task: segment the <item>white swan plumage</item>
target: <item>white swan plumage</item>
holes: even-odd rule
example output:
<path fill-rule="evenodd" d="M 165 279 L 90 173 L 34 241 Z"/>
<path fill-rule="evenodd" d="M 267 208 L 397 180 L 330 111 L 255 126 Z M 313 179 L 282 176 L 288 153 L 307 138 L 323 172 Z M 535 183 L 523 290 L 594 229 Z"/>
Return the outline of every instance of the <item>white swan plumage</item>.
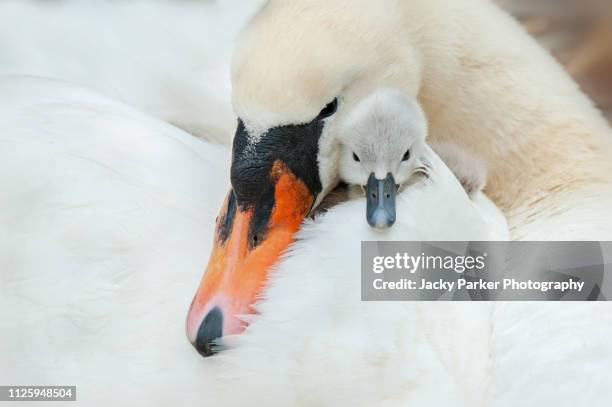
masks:
<path fill-rule="evenodd" d="M 2 311 L 3 361 L 12 368 L 1 369 L 0 380 L 13 383 L 77 383 L 80 401 L 89 405 L 125 404 L 150 405 L 214 403 L 243 406 L 245 402 L 313 404 L 353 403 L 364 405 L 412 401 L 424 405 L 516 402 L 524 395 L 508 375 L 523 373 L 524 365 L 511 362 L 517 352 L 545 351 L 537 342 L 557 332 L 565 341 L 550 345 L 558 352 L 570 351 L 575 356 L 573 369 L 605 369 L 612 357 L 605 343 L 611 324 L 599 325 L 602 319 L 583 318 L 591 304 L 566 307 L 542 305 L 535 310 L 560 323 L 559 328 L 534 326 L 527 338 L 515 327 L 526 323 L 521 313 L 502 304 L 362 304 L 358 298 L 359 271 L 355 236 L 366 239 L 381 238 L 364 223 L 352 220 L 363 212 L 363 201 L 348 202 L 304 228 L 295 247 L 278 269 L 258 317 L 244 336 L 233 338 L 235 347 L 208 360 L 199 359 L 185 341 L 181 317 L 187 305 L 211 239 L 214 210 L 225 194 L 225 176 L 209 177 L 227 172 L 227 150 L 199 141 L 175 128 L 128 107 L 70 85 L 29 78 L 8 77 L 1 82 L 0 89 L 13 97 L 0 108 L 2 134 L 3 184 L 8 186 L 2 205 L 2 227 L 9 232 L 3 246 Z M 474 213 L 489 213 L 485 228 L 473 228 L 479 217 L 441 217 L 418 197 L 433 192 L 436 199 L 446 201 L 449 194 L 466 194 L 444 166 L 438 167 L 447 185 L 440 190 L 412 189 L 413 196 L 400 196 L 403 214 L 418 212 L 428 220 L 415 223 L 403 215 L 387 239 L 399 238 L 407 229 L 415 232 L 415 238 L 455 239 L 466 236 L 444 222 L 464 223 L 475 239 L 487 230 L 505 230 L 504 219 L 486 199 L 474 202 Z M 581 330 L 568 332 L 562 325 L 579 320 Z M 587 380 L 594 385 L 608 376 L 593 374 Z M 586 394 L 585 401 L 599 400 L 599 394 Z M 512 346 L 522 340 L 525 350 Z M 560 372 L 546 372 L 557 380 Z M 597 348 L 597 362 L 590 355 Z"/>
<path fill-rule="evenodd" d="M 213 210 L 223 198 L 227 168 L 227 150 L 203 143 L 160 121 L 152 119 L 130 108 L 74 86 L 31 78 L 7 77 L 1 83 L 2 94 L 12 96 L 2 100 L 0 122 L 2 130 L 3 229 L 8 237 L 3 246 L 3 331 L 16 333 L 7 338 L 5 362 L 15 366 L 4 380 L 57 380 L 62 377 L 75 379 L 79 371 L 92 363 L 88 370 L 104 383 L 104 371 L 96 372 L 96 362 L 105 359 L 113 347 L 127 354 L 117 356 L 138 361 L 139 350 L 148 349 L 147 338 L 163 338 L 169 329 L 182 349 L 163 349 L 169 363 L 179 353 L 194 356 L 184 340 L 180 315 L 184 312 L 208 246 L 214 217 Z M 72 360 L 73 367 L 53 378 L 57 354 Z M 22 352 L 16 352 L 19 344 L 27 344 Z M 43 376 L 32 375 L 34 365 Z M 145 302 L 156 297 L 156 306 Z M 88 350 L 98 349 L 87 359 Z M 97 390 L 85 387 L 83 393 Z M 111 309 L 117 309 L 119 321 Z"/>
<path fill-rule="evenodd" d="M 72 85 L 33 78 L 11 76 L 1 78 L 0 121 L 0 179 L 2 183 L 0 265 L 2 280 L 0 284 L 0 324 L 2 333 L 0 382 L 18 384 L 77 384 L 78 400 L 87 406 L 130 403 L 169 405 L 171 400 L 193 405 L 201 396 L 195 395 L 185 376 L 202 377 L 191 348 L 184 339 L 184 315 L 202 266 L 202 254 L 210 245 L 210 230 L 215 214 L 208 205 L 223 200 L 227 167 L 227 149 L 203 143 L 174 127 L 127 106 Z M 152 388 L 165 386 L 166 390 L 150 393 Z M 205 176 L 214 171 L 219 177 Z"/>
<path fill-rule="evenodd" d="M 10 76 L 2 81 L 3 96 L 0 117 L 2 220 L 1 269 L 0 326 L 5 338 L 1 343 L 2 365 L 0 380 L 4 383 L 77 383 L 80 401 L 88 405 L 129 404 L 144 405 L 235 403 L 284 400 L 303 404 L 345 402 L 397 405 L 400 400 L 422 404 L 488 405 L 507 406 L 521 404 L 526 396 L 539 405 L 606 405 L 609 399 L 607 377 L 612 358 L 609 342 L 612 320 L 606 304 L 401 304 L 405 319 L 389 304 L 378 304 L 360 320 L 330 318 L 353 315 L 356 305 L 361 313 L 365 305 L 341 301 L 333 286 L 316 285 L 332 274 L 323 275 L 322 260 L 344 264 L 350 247 L 331 254 L 315 248 L 339 243 L 344 232 L 355 238 L 355 230 L 333 228 L 332 224 L 347 224 L 343 212 L 357 209 L 358 203 L 349 203 L 300 233 L 303 239 L 280 268 L 261 307 L 262 316 L 242 338 L 235 338 L 239 346 L 210 360 L 199 360 L 184 340 L 182 319 L 211 239 L 212 212 L 223 199 L 227 182 L 208 178 L 211 173 L 225 174 L 228 159 L 223 149 L 196 141 L 180 130 L 117 103 L 72 86 Z M 578 223 L 562 236 L 606 237 L 610 230 L 602 216 L 610 211 L 598 190 L 588 189 L 579 198 L 587 206 L 558 207 Z M 587 116 L 588 127 L 606 130 L 587 103 L 560 73 L 545 81 L 551 94 L 567 95 L 567 103 L 555 102 L 553 111 Z M 314 283 L 303 287 L 305 296 L 274 296 L 294 285 L 286 270 Z M 524 224 L 515 236 L 549 237 L 539 223 Z M 464 124 L 455 130 L 469 135 L 475 122 L 441 114 L 448 122 Z M 358 371 L 361 362 L 389 369 L 372 383 L 373 367 Z M 308 341 L 307 330 L 318 340 L 326 329 L 339 335 L 324 342 Z M 516 117 L 502 125 L 525 131 Z M 408 338 L 409 344 L 387 342 L 391 336 Z M 398 324 L 376 325 L 381 314 Z M 267 365 L 282 368 L 270 375 L 260 373 Z M 351 351 L 368 357 L 352 364 Z M 270 329 L 280 318 L 300 317 Z M 299 346 L 307 346 L 313 359 L 306 359 Z M 334 315 L 324 304 L 341 305 Z M 504 22 L 510 39 L 516 30 Z M 441 104 L 432 108 L 435 113 L 449 108 Z M 283 346 L 294 352 L 269 352 Z M 518 37 L 516 47 L 523 47 L 526 38 Z M 401 346 L 404 358 L 392 358 Z M 482 103 L 482 108 L 495 109 L 495 103 Z M 258 350 L 247 356 L 249 344 Z M 349 335 L 357 330 L 367 336 Z M 390 330 L 372 330 L 373 325 Z M 526 366 L 535 366 L 526 376 Z M 275 314 L 284 307 L 286 315 Z M 471 89 L 460 87 L 463 95 Z M 345 347 L 350 336 L 352 348 Z"/>
<path fill-rule="evenodd" d="M 133 109 L 71 85 L 32 78 L 6 77 L 0 83 L 2 94 L 11 96 L 0 105 L 3 174 L 2 227 L 9 239 L 3 243 L 2 268 L 5 272 L 1 307 L 3 332 L 10 332 L 4 343 L 3 362 L 12 369 L 2 369 L 2 382 L 68 382 L 78 384 L 80 401 L 102 404 L 127 397 L 148 400 L 138 395 L 149 392 L 153 381 L 168 389 L 184 391 L 185 400 L 198 399 L 194 392 L 217 369 L 205 370 L 184 339 L 181 318 L 193 289 L 210 242 L 215 208 L 225 193 L 228 150 L 202 142 L 165 123 L 150 118 Z M 335 216 L 352 217 L 351 212 L 362 212 L 361 202 L 353 202 Z M 441 177 L 455 193 L 463 193 L 457 182 L 447 173 Z M 356 228 L 368 238 L 377 238 L 366 226 Z M 420 238 L 431 234 L 421 222 Z M 405 199 L 406 206 L 417 204 L 420 199 Z M 466 217 L 465 228 L 479 219 Z M 453 240 L 460 235 L 439 236 Z M 207 401 L 209 394 L 200 394 Z"/>

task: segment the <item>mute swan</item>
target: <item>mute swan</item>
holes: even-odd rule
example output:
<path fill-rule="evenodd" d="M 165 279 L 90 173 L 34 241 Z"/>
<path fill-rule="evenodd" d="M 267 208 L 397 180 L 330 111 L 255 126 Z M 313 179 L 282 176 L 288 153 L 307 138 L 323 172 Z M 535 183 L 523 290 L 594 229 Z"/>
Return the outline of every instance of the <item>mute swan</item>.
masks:
<path fill-rule="evenodd" d="M 232 101 L 239 121 L 235 136 L 231 183 L 236 208 L 235 217 L 224 218 L 226 235 L 216 240 L 207 269 L 197 292 L 188 317 L 188 337 L 194 343 L 208 343 L 215 335 L 204 335 L 201 342 L 196 341 L 198 331 L 233 335 L 245 328 L 234 316 L 252 312 L 252 303 L 260 295 L 272 265 L 292 241 L 300 222 L 337 184 L 340 132 L 346 119 L 360 101 L 377 88 L 385 86 L 400 89 L 407 95 L 418 99 L 428 119 L 432 141 L 457 143 L 484 163 L 488 174 L 487 193 L 508 217 L 512 239 L 537 240 L 604 240 L 612 238 L 612 191 L 610 154 L 612 150 L 612 133 L 607 123 L 557 62 L 529 37 L 517 23 L 488 0 L 449 2 L 441 0 L 383 1 L 270 0 L 251 21 L 241 36 L 232 61 Z M 224 318 L 208 326 L 207 312 L 213 309 Z M 226 240 L 233 242 L 232 256 L 227 256 Z M 229 233 L 236 222 L 236 234 Z"/>
<path fill-rule="evenodd" d="M 198 156 L 211 158 L 205 153 L 191 154 L 192 150 L 200 151 L 201 144 L 187 141 L 186 135 L 158 122 L 152 123 L 141 114 L 77 90 L 78 97 L 59 97 L 58 87 L 46 88 L 38 81 L 21 90 L 21 99 L 3 89 L 5 115 L 1 119 L 3 140 L 14 148 L 0 150 L 4 162 L 12 164 L 3 167 L 2 184 L 12 186 L 2 201 L 2 228 L 10 232 L 1 239 L 11 239 L 8 245 L 3 244 L 2 269 L 15 271 L 2 285 L 2 331 L 8 339 L 1 343 L 2 363 L 10 363 L 9 368 L 0 370 L 4 382 L 29 382 L 70 381 L 80 386 L 79 401 L 103 404 L 123 404 L 129 399 L 135 404 L 192 404 L 210 396 L 207 379 L 231 376 L 238 370 L 209 370 L 202 367 L 219 363 L 214 360 L 196 361 L 181 339 L 173 334 L 178 328 L 175 314 L 186 305 L 182 299 L 195 279 L 168 273 L 168 269 L 181 270 L 199 266 L 202 247 L 208 247 L 210 217 L 202 218 L 201 224 L 194 225 L 193 220 L 202 215 L 203 207 L 185 211 L 193 216 L 187 222 L 182 214 L 168 221 L 163 216 L 160 223 L 156 211 L 139 211 L 144 218 L 133 219 L 121 204 L 140 201 L 128 195 L 96 225 L 101 233 L 96 234 L 86 222 L 99 217 L 84 216 L 85 233 L 89 238 L 80 238 L 80 249 L 74 247 L 74 238 L 56 239 L 49 219 L 62 226 L 58 234 L 70 233 L 74 228 L 66 228 L 75 211 L 86 210 L 83 200 L 91 190 L 86 187 L 66 196 L 65 205 L 49 205 L 39 211 L 30 209 L 41 201 L 40 185 L 65 191 L 65 184 L 82 176 L 86 185 L 90 178 L 76 162 L 82 162 L 61 150 L 66 139 L 79 141 L 67 136 L 59 143 L 53 142 L 58 135 L 101 135 L 89 147 L 87 154 L 100 153 L 109 158 L 129 157 L 122 164 L 142 169 L 139 176 L 170 192 L 163 195 L 179 197 L 191 190 L 195 201 L 214 195 L 221 201 L 222 191 L 200 187 L 205 179 L 187 172 L 177 178 L 168 176 L 168 168 L 183 168 L 184 161 L 196 162 Z M 492 304 L 493 310 L 490 315 L 487 304 L 477 314 L 464 312 L 461 307 L 453 306 L 451 310 L 435 305 L 418 305 L 415 320 L 438 329 L 438 335 L 432 335 L 428 329 L 417 328 L 409 330 L 430 343 L 430 350 L 421 354 L 440 361 L 441 370 L 447 371 L 446 366 L 461 366 L 457 375 L 439 374 L 421 375 L 425 369 L 420 369 L 413 377 L 421 377 L 430 384 L 420 383 L 415 390 L 423 394 L 429 391 L 431 397 L 452 397 L 452 388 L 463 394 L 487 394 L 488 405 L 522 405 L 526 396 L 539 405 L 605 405 L 609 400 L 607 393 L 607 372 L 611 363 L 608 339 L 611 325 L 608 304 Z M 454 123 L 461 126 L 449 136 L 490 134 L 495 135 L 533 135 L 532 130 L 548 134 L 545 124 L 534 129 L 530 127 L 534 122 L 517 118 L 541 103 L 542 109 L 556 111 L 555 117 L 586 116 L 590 127 L 597 127 L 598 119 L 586 100 L 575 91 L 566 77 L 556 84 L 554 78 L 546 82 L 539 97 L 537 77 L 531 83 L 523 73 L 523 61 L 529 74 L 540 72 L 536 77 L 547 75 L 547 68 L 537 68 L 542 56 L 515 63 L 518 73 L 504 72 L 510 78 L 528 82 L 534 86 L 518 91 L 511 86 L 498 106 L 496 98 L 490 97 L 500 78 L 491 79 L 489 92 L 470 88 L 477 75 L 465 76 L 459 83 L 456 98 L 430 97 L 428 115 L 437 108 L 448 113 L 449 104 L 460 120 L 462 111 L 453 104 L 463 96 L 482 109 L 487 129 L 477 129 L 481 124 L 469 118 Z M 564 214 L 578 222 L 562 232 L 567 236 L 605 236 L 610 229 L 600 215 L 607 212 L 605 197 L 595 187 L 593 192 L 582 195 L 576 194 L 561 210 L 574 206 Z M 171 149 L 177 164 L 161 167 L 152 163 L 141 168 L 143 157 L 140 149 L 151 152 L 146 146 L 162 134 L 169 134 L 171 139 L 185 141 L 188 148 Z M 88 185 L 102 185 L 92 208 L 105 208 L 125 187 L 128 177 L 122 177 L 120 172 L 115 179 L 104 175 Z M 70 157 L 60 174 L 60 182 L 47 185 L 49 166 L 32 165 L 29 169 L 17 162 L 19 157 L 32 158 L 32 153 L 39 158 Z M 106 242 L 135 242 L 116 230 L 115 224 L 126 224 L 126 234 L 156 238 L 134 251 L 117 250 L 126 255 L 116 260 L 107 253 L 116 246 L 107 246 Z M 178 228 L 195 227 L 184 241 L 178 242 L 171 237 L 159 239 L 151 233 L 151 229 L 165 231 L 174 226 Z M 340 398 L 357 388 L 361 382 L 351 385 L 350 380 L 343 380 L 335 389 L 324 388 L 327 396 Z M 119 129 L 101 124 L 96 114 L 113 109 L 112 120 L 127 118 Z M 297 383 L 297 377 L 321 378 L 321 368 L 283 376 L 285 380 Z M 532 228 L 523 227 L 524 235 L 543 236 L 550 230 L 537 223 Z M 307 401 L 318 396 L 316 383 L 308 382 L 304 388 L 311 392 L 297 393 Z M 106 313 L 111 302 L 106 296 L 117 296 L 124 306 L 111 315 Z M 320 230 L 340 231 L 337 226 L 347 224 L 346 219 L 338 215 L 338 223 L 321 223 Z M 545 163 L 534 160 L 535 168 L 518 166 L 509 173 L 520 179 L 516 172 L 541 170 Z M 22 142 L 20 135 L 51 135 L 47 142 Z M 450 75 L 442 75 L 437 83 L 431 79 L 441 72 L 431 71 L 428 87 L 439 85 L 444 88 Z M 320 266 L 321 248 L 311 251 L 311 268 Z M 147 194 L 148 189 L 135 187 L 127 192 L 142 193 L 147 203 L 159 196 Z M 206 174 L 222 174 L 203 164 L 189 168 Z M 579 158 L 600 154 L 601 148 L 595 142 L 594 151 L 580 150 Z M 68 269 L 62 259 L 75 266 L 68 282 L 59 275 Z M 499 14 L 494 11 L 489 32 L 498 32 Z M 125 138 L 134 136 L 146 139 L 147 143 L 124 144 Z M 478 358 L 456 349 L 475 351 L 486 350 L 487 356 Z M 525 44 L 526 36 L 513 37 L 517 29 L 511 28 L 509 38 L 517 38 L 518 48 Z M 49 107 L 65 101 L 64 108 L 49 112 L 50 116 L 41 116 Z M 156 208 L 171 214 L 173 206 L 162 200 Z M 85 262 L 100 273 L 84 274 L 80 262 Z M 113 130 L 122 141 L 110 144 L 105 141 Z M 573 123 L 572 138 L 577 137 L 580 120 L 566 119 Z M 492 6 L 475 3 L 474 10 L 465 8 L 468 15 L 479 6 L 487 14 Z M 37 179 L 43 181 L 31 192 L 22 188 Z M 189 250 L 189 254 L 181 252 L 171 262 L 167 254 L 173 250 Z M 452 122 L 448 114 L 443 114 L 436 128 Z M 404 387 L 384 388 L 380 392 L 398 394 Z M 557 154 L 557 162 L 569 167 L 565 160 L 572 155 Z M 130 272 L 109 274 L 108 270 L 116 270 L 127 264 Z M 163 299 L 159 307 L 151 305 L 151 294 Z M 439 34 L 449 38 L 454 36 L 453 30 L 439 29 Z M 71 121 L 65 108 L 77 113 L 72 117 L 81 120 L 78 125 Z M 509 45 L 496 40 L 486 51 Z M 134 132 L 132 124 L 144 122 L 142 132 Z M 150 256 L 157 243 L 163 245 L 157 252 L 159 256 Z M 314 324 L 302 329 L 316 331 L 321 326 Z M 87 256 L 80 255 L 84 246 L 92 249 Z M 116 293 L 127 281 L 125 295 Z M 239 396 L 234 386 L 226 396 Z M 523 218 L 512 215 L 511 220 L 521 224 Z M 472 113 L 479 110 L 472 105 L 464 108 Z M 165 130 L 159 132 L 148 129 L 159 125 Z M 144 273 L 130 280 L 135 269 Z M 464 128 L 477 128 L 475 133 L 460 131 Z M 509 161 L 518 162 L 517 154 L 511 154 Z M 531 103 L 518 102 L 524 94 Z M 38 199 L 17 199 L 24 195 L 33 196 Z M 312 232 L 319 239 L 327 238 L 324 234 Z M 318 366 L 329 366 L 333 361 L 323 361 Z M 99 168 L 94 159 L 89 169 Z M 344 254 L 334 253 L 339 263 Z M 122 146 L 120 155 L 115 154 L 117 145 Z M 109 276 L 110 282 L 99 281 L 104 276 Z M 502 154 L 510 143 L 505 139 Z M 177 267 L 176 258 L 186 263 Z M 319 352 L 321 358 L 330 357 L 327 353 Z M 505 21 L 500 27 L 514 27 Z M 481 104 L 474 102 L 477 96 L 483 99 Z M 114 379 L 108 377 L 109 370 L 115 373 Z M 362 331 L 373 333 L 370 325 Z M 28 148 L 28 154 L 15 154 Z M 330 236 L 329 242 L 342 242 Z M 278 362 L 273 351 L 270 360 Z M 452 335 L 467 335 L 461 340 Z M 258 330 L 259 320 L 251 326 Z M 246 390 L 242 395 L 247 399 L 250 395 Z M 268 386 L 273 389 L 280 391 L 280 386 Z M 599 125 L 604 135 L 608 130 Z M 45 261 L 45 268 L 36 261 Z M 87 280 L 83 285 L 76 278 Z M 483 390 L 484 383 L 488 383 L 488 390 Z M 3 211 L 11 205 L 12 212 Z M 231 357 L 229 352 L 219 358 Z M 259 386 L 256 381 L 248 386 Z M 373 357 L 374 364 L 381 359 Z M 298 362 L 288 361 L 294 367 Z M 177 390 L 170 395 L 168 389 Z M 156 151 L 164 152 L 165 146 Z M 526 375 L 527 367 L 533 367 Z"/>
<path fill-rule="evenodd" d="M 341 180 L 350 185 L 364 188 L 366 199 L 366 218 L 370 226 L 381 229 L 391 227 L 395 222 L 396 217 L 395 198 L 397 189 L 416 177 L 426 176 L 429 164 L 423 156 L 427 131 L 426 119 L 417 103 L 396 90 L 390 89 L 379 89 L 366 98 L 356 107 L 347 120 L 341 136 L 341 151 L 339 155 L 339 175 Z"/>
<path fill-rule="evenodd" d="M 339 155 L 339 176 L 342 181 L 354 187 L 349 191 L 349 195 L 359 196 L 359 190 L 365 190 L 366 202 L 366 217 L 370 225 L 381 229 L 391 227 L 395 221 L 395 198 L 397 190 L 420 177 L 429 177 L 428 171 L 431 167 L 426 146 L 427 124 L 423 113 L 417 103 L 396 90 L 390 89 L 379 89 L 359 103 L 347 119 L 341 134 L 341 151 Z M 483 169 L 473 157 L 466 154 L 456 146 L 438 144 L 436 153 L 442 152 L 442 158 L 445 163 L 462 184 L 470 196 L 483 189 L 486 175 Z"/>

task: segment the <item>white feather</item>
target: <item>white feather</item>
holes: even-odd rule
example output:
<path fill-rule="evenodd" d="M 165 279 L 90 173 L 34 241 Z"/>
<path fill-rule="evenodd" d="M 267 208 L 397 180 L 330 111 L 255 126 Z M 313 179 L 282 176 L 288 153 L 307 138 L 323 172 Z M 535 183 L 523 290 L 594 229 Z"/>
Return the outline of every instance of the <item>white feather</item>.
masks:
<path fill-rule="evenodd" d="M 225 143 L 229 141 L 235 129 L 235 122 L 230 100 L 231 87 L 229 75 L 229 62 L 235 38 L 248 19 L 263 4 L 262 0 L 173 1 L 169 0 L 149 1 L 43 2 L 39 1 L 3 0 L 0 4 L 0 74 L 28 75 L 58 79 L 85 86 L 112 98 L 135 106 L 154 116 L 170 122 L 197 136 Z"/>
<path fill-rule="evenodd" d="M 211 228 L 227 187 L 227 150 L 198 140 L 172 126 L 89 91 L 64 84 L 26 78 L 4 77 L 0 82 L 0 212 L 0 328 L 3 338 L 0 345 L 0 383 L 29 385 L 78 385 L 78 400 L 84 405 L 147 405 L 192 404 L 203 397 L 194 385 L 206 380 L 199 357 L 187 343 L 184 333 L 184 320 L 191 297 L 201 275 L 211 242 Z"/>
<path fill-rule="evenodd" d="M 3 197 L 1 204 L 2 230 L 7 232 L 2 253 L 1 321 L 4 337 L 2 383 L 38 383 L 77 384 L 82 403 L 101 405 L 139 399 L 140 404 L 223 400 L 236 403 L 293 400 L 319 402 L 381 400 L 395 383 L 412 384 L 396 396 L 405 400 L 462 401 L 461 392 L 441 393 L 433 390 L 434 383 L 447 383 L 454 389 L 453 374 L 444 367 L 424 328 L 452 323 L 443 312 L 438 322 L 422 320 L 427 306 L 360 303 L 359 298 L 358 252 L 360 239 L 428 239 L 489 238 L 489 229 L 505 230 L 500 212 L 490 207 L 489 215 L 501 221 L 501 228 L 479 220 L 480 209 L 469 200 L 454 177 L 436 156 L 432 184 L 412 189 L 398 198 L 402 215 L 392 233 L 379 237 L 363 222 L 350 222 L 363 213 L 363 199 L 340 206 L 302 232 L 301 239 L 279 271 L 262 309 L 263 318 L 257 320 L 238 348 L 215 360 L 202 361 L 184 338 L 183 320 L 191 293 L 204 266 L 212 232 L 213 216 L 225 192 L 227 151 L 194 139 L 179 130 L 129 108 L 73 86 L 26 78 L 10 77 L 0 81 L 1 94 L 11 96 L 0 103 L 0 121 Z M 362 381 L 361 392 L 345 378 L 357 369 L 362 372 L 350 381 Z M 232 377 L 240 378 L 241 392 L 231 391 Z M 459 207 L 444 207 L 450 193 Z M 284 388 L 281 383 L 292 378 L 292 386 Z M 379 384 L 372 388 L 365 386 L 370 379 Z M 221 391 L 220 399 L 211 397 L 214 390 Z M 260 391 L 278 386 L 276 393 Z M 208 382 L 209 392 L 200 391 Z M 475 324 L 491 323 L 485 318 Z M 369 329 L 378 322 L 380 329 Z"/>

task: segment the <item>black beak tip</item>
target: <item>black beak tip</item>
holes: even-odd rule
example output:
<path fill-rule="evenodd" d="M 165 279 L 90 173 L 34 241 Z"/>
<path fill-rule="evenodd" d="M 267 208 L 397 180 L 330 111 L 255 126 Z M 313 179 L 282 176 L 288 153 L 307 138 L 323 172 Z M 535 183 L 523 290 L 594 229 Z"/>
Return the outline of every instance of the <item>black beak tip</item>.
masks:
<path fill-rule="evenodd" d="M 222 337 L 223 332 L 223 315 L 221 311 L 217 306 L 208 312 L 198 330 L 195 343 L 192 344 L 201 356 L 206 357 L 212 356 L 217 353 L 220 349 L 219 339 Z"/>

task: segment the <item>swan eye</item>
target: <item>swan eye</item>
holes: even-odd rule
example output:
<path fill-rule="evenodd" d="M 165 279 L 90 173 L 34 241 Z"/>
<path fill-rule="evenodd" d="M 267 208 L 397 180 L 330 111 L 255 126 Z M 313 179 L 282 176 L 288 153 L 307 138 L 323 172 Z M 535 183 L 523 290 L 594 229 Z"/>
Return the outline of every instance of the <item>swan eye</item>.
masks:
<path fill-rule="evenodd" d="M 357 153 L 353 153 L 353 157 L 354 161 L 359 162 L 360 162 L 360 158 L 355 154 Z"/>
<path fill-rule="evenodd" d="M 402 159 L 402 161 L 406 161 L 409 160 L 410 156 L 410 150 L 407 150 Z"/>
<path fill-rule="evenodd" d="M 323 108 L 319 115 L 319 118 L 322 119 L 332 116 L 337 111 L 338 103 L 337 98 L 335 98 L 335 99 Z"/>

